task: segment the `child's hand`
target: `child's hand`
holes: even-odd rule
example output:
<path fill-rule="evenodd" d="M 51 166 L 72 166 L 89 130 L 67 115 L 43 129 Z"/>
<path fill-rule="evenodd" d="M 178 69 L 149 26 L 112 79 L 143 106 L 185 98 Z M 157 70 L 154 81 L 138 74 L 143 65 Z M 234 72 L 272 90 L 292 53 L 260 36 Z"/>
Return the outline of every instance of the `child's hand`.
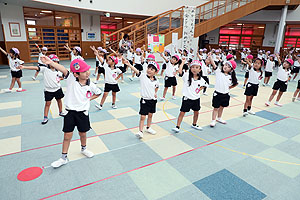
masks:
<path fill-rule="evenodd" d="M 36 42 L 35 45 L 38 49 L 39 47 L 39 46 Z"/>
<path fill-rule="evenodd" d="M 52 63 L 53 62 L 49 57 L 45 56 L 41 56 L 40 58 L 41 60 L 44 64 L 48 64 L 48 65 Z"/>
<path fill-rule="evenodd" d="M 123 57 L 122 56 L 122 60 L 124 64 L 129 65 L 130 64 L 128 60 Z"/>
<path fill-rule="evenodd" d="M 182 62 L 185 63 L 186 62 L 186 58 L 182 58 Z"/>
<path fill-rule="evenodd" d="M 15 67 L 18 69 L 23 69 L 25 67 L 22 65 L 17 66 L 19 67 Z"/>
<path fill-rule="evenodd" d="M 157 94 L 155 92 L 154 97 L 157 98 Z"/>

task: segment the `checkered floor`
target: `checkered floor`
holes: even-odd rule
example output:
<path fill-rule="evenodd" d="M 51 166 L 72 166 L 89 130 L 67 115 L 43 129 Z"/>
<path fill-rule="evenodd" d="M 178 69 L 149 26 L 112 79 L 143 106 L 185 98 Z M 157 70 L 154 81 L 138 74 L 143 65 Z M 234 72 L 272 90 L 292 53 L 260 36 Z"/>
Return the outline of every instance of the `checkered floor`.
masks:
<path fill-rule="evenodd" d="M 140 88 L 138 80 L 129 81 L 129 73 L 125 74 L 125 83 L 119 83 L 121 90 L 117 95 L 117 110 L 111 108 L 111 95 L 105 103 L 103 110 L 99 111 L 94 106 L 101 98 L 91 102 L 90 117 L 92 128 L 88 133 L 88 148 L 95 153 L 95 157 L 90 159 L 84 158 L 80 153 L 80 144 L 78 133 L 74 133 L 69 152 L 70 163 L 58 169 L 52 169 L 49 164 L 60 157 L 62 137 L 62 118 L 58 116 L 56 101 L 52 102 L 49 122 L 44 126 L 40 124 L 43 117 L 44 98 L 43 93 L 43 78 L 40 74 L 36 81 L 30 80 L 35 71 L 23 70 L 22 87 L 28 91 L 20 93 L 2 93 L 10 84 L 10 73 L 7 66 L 0 66 L 0 165 L 1 169 L 0 180 L 0 199 L 40 199 L 44 198 L 57 199 L 123 199 L 133 200 L 150 199 L 190 199 L 211 199 L 215 200 L 236 199 L 298 200 L 300 195 L 300 102 L 291 102 L 292 95 L 296 87 L 296 82 L 289 83 L 288 90 L 281 99 L 282 107 L 271 106 L 268 108 L 263 105 L 271 93 L 271 87 L 260 87 L 258 97 L 254 98 L 253 110 L 258 114 L 254 116 L 241 117 L 245 97 L 242 90 L 243 73 L 237 70 L 240 85 L 231 91 L 230 107 L 224 110 L 224 118 L 229 123 L 225 125 L 218 124 L 214 129 L 208 127 L 212 113 L 211 101 L 215 77 L 210 75 L 211 86 L 208 90 L 209 95 L 201 97 L 201 112 L 198 124 L 203 127 L 203 132 L 190 129 L 192 118 L 192 112 L 186 114 L 182 124 L 182 131 L 176 135 L 170 131 L 176 121 L 181 103 L 182 80 L 178 77 L 177 99 L 158 103 L 153 122 L 153 129 L 159 133 L 155 136 L 146 134 L 143 140 L 139 140 L 133 135 L 137 130 L 139 118 L 139 94 Z M 24 169 L 36 166 L 44 169 L 40 177 L 32 181 L 22 182 L 17 179 L 17 175 Z M 160 79 L 161 87 L 158 94 L 162 95 L 163 80 Z M 94 59 L 86 61 L 94 67 Z M 103 88 L 102 76 L 98 87 Z M 62 62 L 66 67 L 70 62 Z M 169 98 L 171 94 L 169 89 L 167 96 Z M 276 79 L 274 74 L 271 83 Z"/>

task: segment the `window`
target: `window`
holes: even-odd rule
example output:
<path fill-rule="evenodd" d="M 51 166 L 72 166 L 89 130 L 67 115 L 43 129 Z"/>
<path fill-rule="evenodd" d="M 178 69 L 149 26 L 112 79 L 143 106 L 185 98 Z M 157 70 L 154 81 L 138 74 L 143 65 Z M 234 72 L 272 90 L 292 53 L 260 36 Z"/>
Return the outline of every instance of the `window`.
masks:
<path fill-rule="evenodd" d="M 284 43 L 284 48 L 288 48 L 293 47 L 300 48 L 300 25 L 287 25 L 286 28 Z"/>
<path fill-rule="evenodd" d="M 73 13 L 59 12 L 55 12 L 55 16 L 56 26 L 71 27 L 78 27 L 80 26 L 79 15 L 80 14 Z"/>

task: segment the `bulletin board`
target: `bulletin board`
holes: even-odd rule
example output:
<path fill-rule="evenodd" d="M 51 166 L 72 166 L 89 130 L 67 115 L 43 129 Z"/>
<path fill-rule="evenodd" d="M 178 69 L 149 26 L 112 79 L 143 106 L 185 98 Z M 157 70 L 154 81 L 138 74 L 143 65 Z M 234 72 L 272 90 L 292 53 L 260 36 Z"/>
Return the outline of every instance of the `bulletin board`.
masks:
<path fill-rule="evenodd" d="M 150 47 L 152 52 L 163 52 L 164 50 L 165 39 L 164 35 L 158 35 L 148 34 L 148 48 Z"/>

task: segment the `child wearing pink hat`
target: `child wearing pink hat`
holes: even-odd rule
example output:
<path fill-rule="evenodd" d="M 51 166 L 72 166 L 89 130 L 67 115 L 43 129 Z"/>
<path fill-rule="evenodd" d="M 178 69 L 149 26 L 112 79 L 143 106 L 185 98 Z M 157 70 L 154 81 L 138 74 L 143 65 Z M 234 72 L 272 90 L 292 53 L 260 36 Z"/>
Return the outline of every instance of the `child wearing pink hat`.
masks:
<path fill-rule="evenodd" d="M 278 54 L 276 54 L 277 60 L 278 58 L 279 68 L 278 66 L 277 80 L 274 84 L 272 90 L 273 88 L 273 90 L 268 100 L 265 104 L 266 106 L 270 106 L 272 100 L 275 96 L 278 90 L 279 90 L 279 92 L 275 102 L 274 105 L 282 107 L 282 104 L 279 104 L 280 99 L 283 94 L 283 93 L 287 91 L 288 82 L 291 78 L 291 67 L 294 63 L 295 62 L 291 59 L 286 59 L 282 64 Z"/>
<path fill-rule="evenodd" d="M 193 122 L 191 126 L 193 128 L 197 130 L 203 130 L 201 129 L 203 128 L 198 125 L 197 124 L 199 113 L 200 107 L 201 109 L 200 102 L 200 91 L 204 88 L 208 86 L 208 84 L 202 77 L 201 64 L 202 66 L 201 61 L 197 60 L 192 61 L 188 72 L 184 72 L 183 70 L 183 66 L 187 59 L 183 58 L 178 71 L 180 77 L 182 77 L 183 81 L 183 87 L 182 91 L 183 95 L 182 102 L 180 110 L 180 113 L 177 120 L 177 126 L 171 130 L 177 133 L 180 131 L 180 126 L 184 116 L 186 112 L 188 112 L 192 109 L 194 112 Z"/>
<path fill-rule="evenodd" d="M 71 61 L 73 61 L 75 59 L 79 59 L 84 60 L 84 59 L 81 54 L 81 48 L 79 46 L 75 46 L 72 50 L 68 45 L 68 44 L 67 42 L 65 46 L 64 46 L 70 53 L 71 57 Z"/>
<path fill-rule="evenodd" d="M 52 99 L 55 98 L 57 102 L 60 117 L 65 115 L 62 111 L 62 99 L 64 96 L 61 86 L 60 82 L 62 78 L 62 74 L 61 72 L 56 70 L 53 66 L 49 65 L 45 65 L 41 66 L 21 66 L 20 69 L 36 70 L 42 73 L 44 77 L 44 96 L 45 100 L 44 115 L 43 122 L 42 120 L 41 124 L 44 125 L 48 122 L 48 114 L 49 112 Z M 58 63 L 59 63 L 59 58 L 54 54 L 49 55 L 49 57 L 53 62 Z"/>
<path fill-rule="evenodd" d="M 9 62 L 9 66 L 11 70 L 11 77 L 12 75 L 11 83 L 9 88 L 4 90 L 4 91 L 8 93 L 12 92 L 12 88 L 14 87 L 16 81 L 19 87 L 17 90 L 17 92 L 19 92 L 26 91 L 22 89 L 21 84 L 20 78 L 22 77 L 22 70 L 18 68 L 20 65 L 24 64 L 24 61 L 20 60 L 20 56 L 19 55 L 20 53 L 18 49 L 16 48 L 11 48 L 9 52 L 10 53 L 8 53 L 0 47 L 0 51 L 2 51 L 7 57 Z"/>
<path fill-rule="evenodd" d="M 154 60 L 148 61 L 147 62 L 147 68 L 146 72 L 142 71 L 140 71 L 131 65 L 129 61 L 124 59 L 124 63 L 130 67 L 137 75 L 137 77 L 140 79 L 141 89 L 140 111 L 139 112 L 140 116 L 139 129 L 138 133 L 135 134 L 137 138 L 142 139 L 143 137 L 144 123 L 146 119 L 146 116 L 148 116 L 147 123 L 146 132 L 150 134 L 155 135 L 156 131 L 151 128 L 153 114 L 156 112 L 157 96 L 157 94 L 159 86 L 159 82 L 155 75 L 159 72 L 160 68 L 157 62 L 153 61 Z"/>
<path fill-rule="evenodd" d="M 89 110 L 90 106 L 90 101 L 100 96 L 101 91 L 95 84 L 91 82 L 89 77 L 90 73 L 90 66 L 84 61 L 80 59 L 76 59 L 71 62 L 69 71 L 63 66 L 55 62 L 49 58 L 44 56 L 40 58 L 44 64 L 49 65 L 53 67 L 57 70 L 61 72 L 66 80 L 67 88 L 66 94 L 64 99 L 65 107 L 67 112 L 64 118 L 64 123 L 63 127 L 64 137 L 62 149 L 62 154 L 60 159 L 51 163 L 52 168 L 57 168 L 68 163 L 68 159 L 67 155 L 69 147 L 73 134 L 74 128 L 77 127 L 80 136 L 81 146 L 81 153 L 87 157 L 90 158 L 94 156 L 94 154 L 86 148 L 86 132 L 90 130 Z"/>
<path fill-rule="evenodd" d="M 265 86 L 269 86 L 269 81 L 272 75 L 273 69 L 275 67 L 275 63 L 274 60 L 275 56 L 274 54 L 270 55 L 268 54 L 270 54 L 269 50 L 266 54 L 268 58 L 267 57 L 267 61 L 265 65 L 265 74 L 264 83 L 261 85 Z"/>
<path fill-rule="evenodd" d="M 212 57 L 210 56 L 209 55 L 209 59 L 211 59 L 211 62 L 215 71 L 216 76 L 215 91 L 213 95 L 212 105 L 214 108 L 212 115 L 212 120 L 210 124 L 211 128 L 215 126 L 217 121 L 218 122 L 224 124 L 228 123 L 225 120 L 221 119 L 223 111 L 224 108 L 229 106 L 230 97 L 229 92 L 229 90 L 237 86 L 238 84 L 235 71 L 236 67 L 237 66 L 235 61 L 233 60 L 228 61 L 220 68 L 217 67 L 213 61 Z"/>
<path fill-rule="evenodd" d="M 248 80 L 249 76 L 249 63 L 248 65 L 249 61 L 251 63 L 253 62 L 253 55 L 249 55 L 251 54 L 247 55 L 246 59 L 249 60 L 244 62 L 246 63 L 244 82 L 243 87 L 244 90 L 246 88 L 246 84 Z"/>
<path fill-rule="evenodd" d="M 39 53 L 38 62 L 38 67 L 44 67 L 46 66 L 41 62 L 40 57 L 42 56 L 46 56 L 48 48 L 44 46 L 45 47 L 40 48 L 38 44 L 35 43 L 35 45 L 38 49 Z M 39 73 L 39 71 L 37 70 L 35 74 L 35 75 L 31 78 L 35 81 Z M 39 69 L 41 68 L 37 68 Z"/>

